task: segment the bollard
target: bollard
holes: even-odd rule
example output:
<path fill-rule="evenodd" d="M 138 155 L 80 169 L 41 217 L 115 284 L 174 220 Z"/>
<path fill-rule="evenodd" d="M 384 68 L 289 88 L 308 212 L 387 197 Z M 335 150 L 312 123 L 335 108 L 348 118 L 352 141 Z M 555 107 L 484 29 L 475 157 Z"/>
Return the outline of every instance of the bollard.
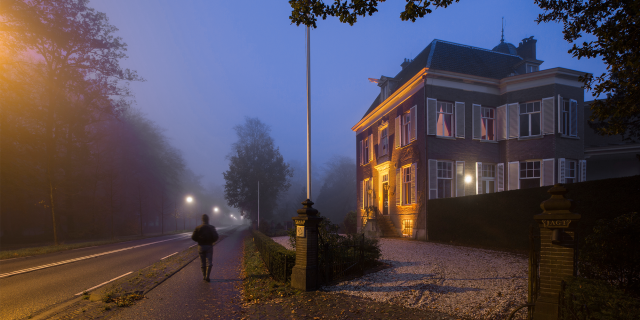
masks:
<path fill-rule="evenodd" d="M 302 202 L 304 208 L 297 210 L 298 216 L 293 218 L 296 226 L 296 258 L 291 277 L 291 286 L 304 291 L 312 291 L 318 289 L 318 226 L 322 218 L 316 216 L 318 211 L 311 206 L 315 203 L 308 199 Z"/>

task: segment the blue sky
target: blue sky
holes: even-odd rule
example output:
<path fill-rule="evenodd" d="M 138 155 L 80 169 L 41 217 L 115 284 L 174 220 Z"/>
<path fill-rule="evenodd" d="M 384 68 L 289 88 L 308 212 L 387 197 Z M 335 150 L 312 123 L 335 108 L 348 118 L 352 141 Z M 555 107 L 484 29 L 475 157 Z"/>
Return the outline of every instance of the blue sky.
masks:
<path fill-rule="evenodd" d="M 235 140 L 234 126 L 243 122 L 245 116 L 257 117 L 272 127 L 272 136 L 286 161 L 306 159 L 306 141 L 305 29 L 291 24 L 288 17 L 291 11 L 288 1 L 152 0 L 93 0 L 89 5 L 106 14 L 128 46 L 128 57 L 122 65 L 136 70 L 147 82 L 132 84 L 137 107 L 164 129 L 172 144 L 182 151 L 189 167 L 202 176 L 205 184 L 225 184 L 221 173 L 229 167 L 225 158 Z M 501 17 L 506 21 L 505 40 L 516 45 L 524 38 L 534 36 L 537 41 L 537 58 L 544 61 L 540 69 L 561 67 L 598 74 L 607 70 L 600 59 L 578 60 L 566 52 L 573 46 L 563 39 L 561 24 L 550 23 L 538 25 L 534 20 L 541 11 L 532 0 L 462 0 L 445 9 L 439 9 L 414 23 L 401 21 L 399 15 L 406 1 L 392 0 L 379 4 L 379 12 L 370 17 L 360 18 L 354 26 L 342 24 L 335 18 L 319 21 L 318 28 L 311 31 L 312 139 L 312 161 L 319 166 L 335 155 L 345 155 L 355 158 L 355 134 L 350 129 L 363 115 L 380 90 L 366 79 L 396 75 L 404 58 L 414 58 L 433 38 L 489 49 L 500 43 Z M 591 100 L 591 93 L 585 92 L 585 100 Z"/>

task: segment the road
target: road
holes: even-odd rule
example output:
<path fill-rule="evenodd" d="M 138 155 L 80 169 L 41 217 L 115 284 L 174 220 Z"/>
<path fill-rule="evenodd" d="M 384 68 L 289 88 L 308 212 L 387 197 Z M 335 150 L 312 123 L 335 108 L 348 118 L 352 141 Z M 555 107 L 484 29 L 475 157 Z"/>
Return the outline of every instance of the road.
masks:
<path fill-rule="evenodd" d="M 130 272 L 134 272 L 150 265 L 172 254 L 188 248 L 195 244 L 190 238 L 190 232 L 172 235 L 157 237 L 66 251 L 55 253 L 0 261 L 0 319 L 18 319 L 25 318 L 48 307 L 73 299 L 77 294 Z M 229 234 L 235 231 L 234 226 L 217 228 L 220 234 Z"/>

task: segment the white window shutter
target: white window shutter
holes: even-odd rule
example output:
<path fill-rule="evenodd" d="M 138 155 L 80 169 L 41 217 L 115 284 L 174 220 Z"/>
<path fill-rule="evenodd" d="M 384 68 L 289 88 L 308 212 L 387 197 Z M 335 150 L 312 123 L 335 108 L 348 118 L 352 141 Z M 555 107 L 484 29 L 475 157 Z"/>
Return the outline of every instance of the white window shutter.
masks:
<path fill-rule="evenodd" d="M 481 105 L 477 104 L 473 104 L 472 107 L 472 114 L 473 120 L 472 125 L 473 137 L 471 137 L 475 140 L 480 140 L 481 138 Z"/>
<path fill-rule="evenodd" d="M 520 162 L 517 161 L 513 162 L 509 162 L 508 165 L 508 184 L 509 190 L 517 190 L 519 187 L 519 163 Z"/>
<path fill-rule="evenodd" d="M 512 103 L 507 105 L 509 110 L 508 112 L 509 120 L 509 139 L 516 138 L 520 137 L 519 136 L 519 120 L 518 103 Z"/>
<path fill-rule="evenodd" d="M 563 131 L 562 108 L 563 108 L 562 98 L 561 95 L 558 95 L 558 133 L 562 133 Z"/>
<path fill-rule="evenodd" d="M 554 177 L 555 161 L 554 157 L 549 159 L 543 159 L 541 164 L 542 166 L 541 182 L 541 186 L 550 186 L 554 185 Z"/>
<path fill-rule="evenodd" d="M 410 127 L 411 141 L 416 140 L 417 136 L 417 106 L 413 106 L 410 110 L 410 119 L 411 117 Z"/>
<path fill-rule="evenodd" d="M 497 128 L 497 139 L 500 140 L 506 140 L 508 136 L 508 129 L 507 122 L 508 116 L 507 107 L 508 106 L 504 105 L 496 108 Z M 474 118 L 474 125 L 476 125 L 476 121 Z M 479 126 L 479 121 L 478 124 Z"/>
<path fill-rule="evenodd" d="M 559 174 L 558 183 L 564 184 L 565 182 L 565 158 L 560 158 L 558 164 L 558 170 Z"/>
<path fill-rule="evenodd" d="M 580 160 L 579 163 L 580 167 L 579 168 L 579 172 L 580 176 L 579 177 L 579 181 L 582 182 L 587 181 L 587 161 L 585 160 Z"/>
<path fill-rule="evenodd" d="M 412 177 L 411 190 L 412 194 L 411 195 L 411 203 L 416 203 L 417 201 L 417 163 L 412 163 L 411 168 Z"/>
<path fill-rule="evenodd" d="M 429 173 L 429 199 L 436 199 L 438 198 L 437 191 L 437 160 L 431 159 L 430 158 L 428 163 Z"/>
<path fill-rule="evenodd" d="M 369 137 L 368 142 L 369 140 L 369 159 L 368 157 L 369 162 L 373 160 L 374 158 L 373 138 L 373 134 L 370 134 Z"/>
<path fill-rule="evenodd" d="M 572 99 L 571 101 L 570 99 L 570 136 L 575 137 L 577 137 L 578 121 L 578 114 L 577 101 Z"/>
<path fill-rule="evenodd" d="M 364 140 L 360 140 L 360 160 L 359 158 L 360 165 L 364 164 Z"/>
<path fill-rule="evenodd" d="M 476 194 L 483 194 L 482 178 L 482 162 L 476 162 Z"/>
<path fill-rule="evenodd" d="M 402 199 L 401 195 L 402 191 L 401 176 L 401 169 L 396 169 L 396 192 L 395 190 L 396 198 L 396 205 L 399 206 L 401 205 L 401 199 Z"/>
<path fill-rule="evenodd" d="M 465 138 L 465 102 L 455 102 L 455 125 L 456 123 L 455 132 L 455 137 L 458 138 Z"/>
<path fill-rule="evenodd" d="M 400 148 L 401 146 L 401 121 L 401 116 L 399 116 L 395 118 L 395 132 L 394 136 L 395 144 L 395 148 Z"/>
<path fill-rule="evenodd" d="M 504 163 L 499 163 L 497 166 L 497 186 L 498 192 L 500 192 L 504 191 Z"/>
<path fill-rule="evenodd" d="M 437 110 L 436 112 L 437 106 L 437 99 L 427 98 L 427 134 L 430 135 L 436 135 L 437 131 Z"/>
<path fill-rule="evenodd" d="M 464 172 L 464 166 L 465 162 L 463 161 L 456 161 L 456 197 L 466 196 L 465 195 L 465 191 Z"/>
<path fill-rule="evenodd" d="M 554 134 L 555 111 L 554 110 L 554 98 L 552 97 L 542 99 L 542 119 L 543 117 L 542 126 L 543 126 L 542 130 L 543 134 Z"/>

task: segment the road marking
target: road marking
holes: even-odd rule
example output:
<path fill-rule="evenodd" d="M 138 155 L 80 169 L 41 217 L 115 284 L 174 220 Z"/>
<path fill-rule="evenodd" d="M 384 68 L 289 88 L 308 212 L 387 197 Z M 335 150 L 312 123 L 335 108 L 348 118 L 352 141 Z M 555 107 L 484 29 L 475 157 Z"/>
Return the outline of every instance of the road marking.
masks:
<path fill-rule="evenodd" d="M 189 247 L 190 248 L 196 246 L 198 244 L 195 244 Z"/>
<path fill-rule="evenodd" d="M 89 291 L 95 289 L 108 283 L 116 280 L 132 273 L 132 271 L 131 271 L 127 273 L 110 280 L 95 286 L 91 288 L 85 290 L 79 293 L 75 294 L 75 296 L 77 296 Z"/>
<path fill-rule="evenodd" d="M 173 253 L 165 257 L 160 259 L 161 260 L 163 260 L 169 257 L 178 253 L 179 252 L 174 252 L 176 253 Z"/>
<path fill-rule="evenodd" d="M 15 271 L 7 273 L 0 274 L 0 278 L 8 277 L 20 274 L 34 271 L 52 267 L 66 264 L 97 257 L 105 255 L 124 251 L 142 247 L 163 242 L 175 240 L 180 239 L 185 239 L 188 237 L 179 237 L 145 244 L 110 251 L 81 257 L 48 264 L 30 268 Z"/>
<path fill-rule="evenodd" d="M 79 250 L 83 249 L 94 248 L 99 246 L 93 246 L 89 247 L 86 247 L 69 250 L 72 251 Z"/>

